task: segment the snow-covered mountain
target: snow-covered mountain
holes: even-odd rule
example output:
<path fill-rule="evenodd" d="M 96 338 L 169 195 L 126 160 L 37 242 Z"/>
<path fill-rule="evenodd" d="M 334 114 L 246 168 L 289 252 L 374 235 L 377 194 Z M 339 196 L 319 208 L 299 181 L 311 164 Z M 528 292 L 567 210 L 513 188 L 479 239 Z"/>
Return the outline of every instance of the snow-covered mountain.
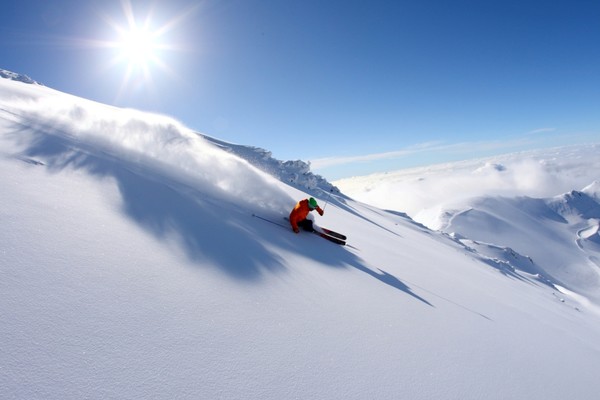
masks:
<path fill-rule="evenodd" d="M 32 84 L 41 85 L 40 83 L 35 81 L 28 76 L 26 75 L 20 74 L 10 71 L 2 69 L 0 69 L 0 78 L 3 78 L 12 80 L 29 84 Z"/>
<path fill-rule="evenodd" d="M 325 181 L 307 174 L 305 163 L 280 163 L 261 150 L 207 139 L 168 117 L 115 108 L 67 95 L 42 86 L 0 78 L 0 273 L 0 397 L 4 399 L 168 399 L 338 399 L 450 398 L 455 399 L 595 399 L 600 385 L 596 377 L 600 364 L 600 317 L 595 299 L 576 285 L 561 287 L 558 277 L 541 275 L 534 255 L 529 259 L 512 250 L 430 230 L 399 212 L 385 211 L 354 200 L 332 189 Z M 348 246 L 340 246 L 304 232 L 295 235 L 283 221 L 296 201 L 314 194 L 326 213 L 315 222 L 348 235 Z M 574 212 L 584 203 L 563 201 L 573 219 L 565 225 L 575 229 L 584 217 Z M 594 228 L 580 226 L 579 235 L 584 247 L 595 244 Z M 544 215 L 521 222 L 520 229 L 541 221 Z M 596 200 L 597 188 L 580 192 Z"/>
<path fill-rule="evenodd" d="M 428 227 L 449 234 L 460 242 L 482 254 L 509 263 L 509 267 L 534 274 L 555 284 L 584 295 L 598 304 L 600 299 L 600 257 L 597 234 L 600 217 L 599 173 L 600 169 L 600 144 L 540 150 L 394 172 L 337 181 L 338 185 L 352 196 L 384 208 L 408 210 L 411 217 Z M 558 194 L 562 189 L 586 186 L 583 190 L 571 190 Z M 511 256 L 499 257 L 498 253 Z"/>
<path fill-rule="evenodd" d="M 241 145 L 229 143 L 204 134 L 200 134 L 203 138 L 219 147 L 248 161 L 253 165 L 282 181 L 316 196 L 331 193 L 341 195 L 339 189 L 330 183 L 320 175 L 313 174 L 310 170 L 310 164 L 300 160 L 291 161 L 283 161 L 273 158 L 271 152 L 264 149 L 252 146 Z"/>
<path fill-rule="evenodd" d="M 600 251 L 598 232 L 600 217 L 600 204 L 585 193 L 573 191 L 569 193 L 549 199 L 537 199 L 526 197 L 511 198 L 503 197 L 484 197 L 471 200 L 467 208 L 456 210 L 446 210 L 444 215 L 447 220 L 442 227 L 442 231 L 455 232 L 469 239 L 491 244 L 500 244 L 508 247 L 517 254 L 527 256 L 531 263 L 526 263 L 527 267 L 544 276 L 554 283 L 582 294 L 600 304 Z M 489 255 L 489 249 L 479 247 L 478 252 Z"/>

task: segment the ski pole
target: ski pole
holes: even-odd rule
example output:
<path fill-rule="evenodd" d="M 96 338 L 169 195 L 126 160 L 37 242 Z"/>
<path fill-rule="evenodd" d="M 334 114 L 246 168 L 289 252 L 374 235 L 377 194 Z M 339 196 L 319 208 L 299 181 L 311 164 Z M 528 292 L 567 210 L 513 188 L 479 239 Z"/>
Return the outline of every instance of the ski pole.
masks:
<path fill-rule="evenodd" d="M 286 228 L 287 230 L 287 226 L 284 225 L 271 220 L 260 216 L 253 213 L 252 216 L 257 218 L 275 225 L 277 225 L 283 228 Z"/>
<path fill-rule="evenodd" d="M 332 190 L 334 189 L 332 187 L 328 193 L 328 196 L 324 206 L 323 209 L 324 212 L 325 208 L 327 205 L 330 199 Z"/>

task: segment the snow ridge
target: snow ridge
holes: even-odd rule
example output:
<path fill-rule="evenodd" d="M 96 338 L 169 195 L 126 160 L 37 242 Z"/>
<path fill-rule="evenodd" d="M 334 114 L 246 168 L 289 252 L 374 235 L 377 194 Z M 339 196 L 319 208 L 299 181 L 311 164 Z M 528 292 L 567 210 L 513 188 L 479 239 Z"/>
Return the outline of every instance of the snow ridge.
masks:
<path fill-rule="evenodd" d="M 40 83 L 34 80 L 26 75 L 20 74 L 6 70 L 2 69 L 0 69 L 0 78 L 2 78 L 16 81 L 29 84 L 41 85 Z"/>
<path fill-rule="evenodd" d="M 595 181 L 581 190 L 583 192 L 592 197 L 599 203 L 600 203 L 600 181 Z"/>
<path fill-rule="evenodd" d="M 258 147 L 241 145 L 229 143 L 203 134 L 197 133 L 205 139 L 221 148 L 246 160 L 258 168 L 283 182 L 316 195 L 327 193 L 341 194 L 339 189 L 321 176 L 311 172 L 309 163 L 299 160 L 291 161 L 293 160 L 283 161 L 272 157 L 272 152 Z"/>
<path fill-rule="evenodd" d="M 600 203 L 594 198 L 589 195 L 584 191 L 578 191 L 574 190 L 566 193 L 546 201 L 549 207 L 561 215 L 566 218 L 574 215 L 586 219 L 600 218 Z"/>
<path fill-rule="evenodd" d="M 469 200 L 469 207 L 463 210 L 445 210 L 443 214 L 444 225 L 441 230 L 459 238 L 460 242 L 493 259 L 503 260 L 518 270 L 541 277 L 545 281 L 558 285 L 600 301 L 600 274 L 598 273 L 600 256 L 598 229 L 600 218 L 600 204 L 592 197 L 582 191 L 572 191 L 555 197 L 543 199 L 530 198 L 525 196 L 515 198 L 483 196 Z"/>

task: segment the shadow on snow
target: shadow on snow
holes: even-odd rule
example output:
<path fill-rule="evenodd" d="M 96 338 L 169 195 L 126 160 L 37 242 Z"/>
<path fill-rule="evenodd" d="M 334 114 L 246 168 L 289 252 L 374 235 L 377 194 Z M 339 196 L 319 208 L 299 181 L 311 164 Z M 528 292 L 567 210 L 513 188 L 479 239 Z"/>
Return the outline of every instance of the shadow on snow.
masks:
<path fill-rule="evenodd" d="M 248 210 L 241 210 L 233 204 L 228 204 L 188 186 L 181 190 L 167 178 L 160 176 L 160 171 L 144 170 L 134 161 L 118 158 L 81 143 L 69 135 L 51 126 L 31 126 L 17 125 L 12 133 L 17 140 L 27 147 L 16 158 L 48 168 L 52 172 L 58 172 L 66 168 L 81 170 L 99 178 L 109 177 L 115 180 L 121 196 L 123 213 L 158 239 L 175 240 L 191 261 L 199 265 L 209 261 L 234 278 L 248 281 L 257 280 L 265 271 L 276 272 L 285 270 L 285 261 L 281 256 L 265 247 L 263 235 L 269 229 L 282 231 L 274 233 L 269 240 L 270 245 L 302 254 L 323 264 L 342 268 L 353 267 L 389 286 L 405 293 L 429 306 L 433 306 L 430 302 L 412 292 L 411 288 L 396 277 L 382 270 L 375 271 L 367 267 L 361 259 L 343 247 L 324 241 L 314 241 L 312 251 L 306 251 L 306 242 L 291 234 L 283 234 L 283 228 L 261 226 Z M 296 200 L 290 198 L 290 208 Z"/>

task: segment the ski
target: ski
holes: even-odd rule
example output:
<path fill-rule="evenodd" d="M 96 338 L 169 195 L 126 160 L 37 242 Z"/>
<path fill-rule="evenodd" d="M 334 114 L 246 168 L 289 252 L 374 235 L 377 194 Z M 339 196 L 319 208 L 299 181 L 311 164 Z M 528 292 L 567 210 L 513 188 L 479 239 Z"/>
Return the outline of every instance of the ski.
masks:
<path fill-rule="evenodd" d="M 330 235 L 324 232 L 314 230 L 310 233 L 313 233 L 333 243 L 340 245 L 346 245 L 346 244 L 345 240 L 341 239 L 341 238 Z M 287 226 L 285 226 L 279 223 L 252 213 L 252 216 L 264 221 L 281 227 L 287 230 Z M 284 217 L 285 220 L 288 220 L 288 217 Z"/>
<path fill-rule="evenodd" d="M 346 245 L 346 243 L 345 241 L 333 236 L 328 235 L 325 233 L 314 230 L 314 231 L 311 232 L 329 241 L 339 245 Z"/>
<path fill-rule="evenodd" d="M 323 233 L 327 235 L 342 240 L 340 241 L 345 241 L 347 240 L 347 236 L 343 234 L 333 231 L 327 228 L 320 227 L 315 224 L 315 230 L 319 230 L 320 232 L 318 233 Z M 289 222 L 289 218 L 288 217 L 284 217 L 285 220 Z"/>
<path fill-rule="evenodd" d="M 330 236 L 332 236 L 342 240 L 347 240 L 347 236 L 337 232 L 331 230 L 326 228 L 319 227 L 323 232 L 324 233 Z"/>
<path fill-rule="evenodd" d="M 287 226 L 271 220 L 260 216 L 253 213 L 252 216 L 259 219 L 281 227 L 285 229 L 289 228 Z"/>

